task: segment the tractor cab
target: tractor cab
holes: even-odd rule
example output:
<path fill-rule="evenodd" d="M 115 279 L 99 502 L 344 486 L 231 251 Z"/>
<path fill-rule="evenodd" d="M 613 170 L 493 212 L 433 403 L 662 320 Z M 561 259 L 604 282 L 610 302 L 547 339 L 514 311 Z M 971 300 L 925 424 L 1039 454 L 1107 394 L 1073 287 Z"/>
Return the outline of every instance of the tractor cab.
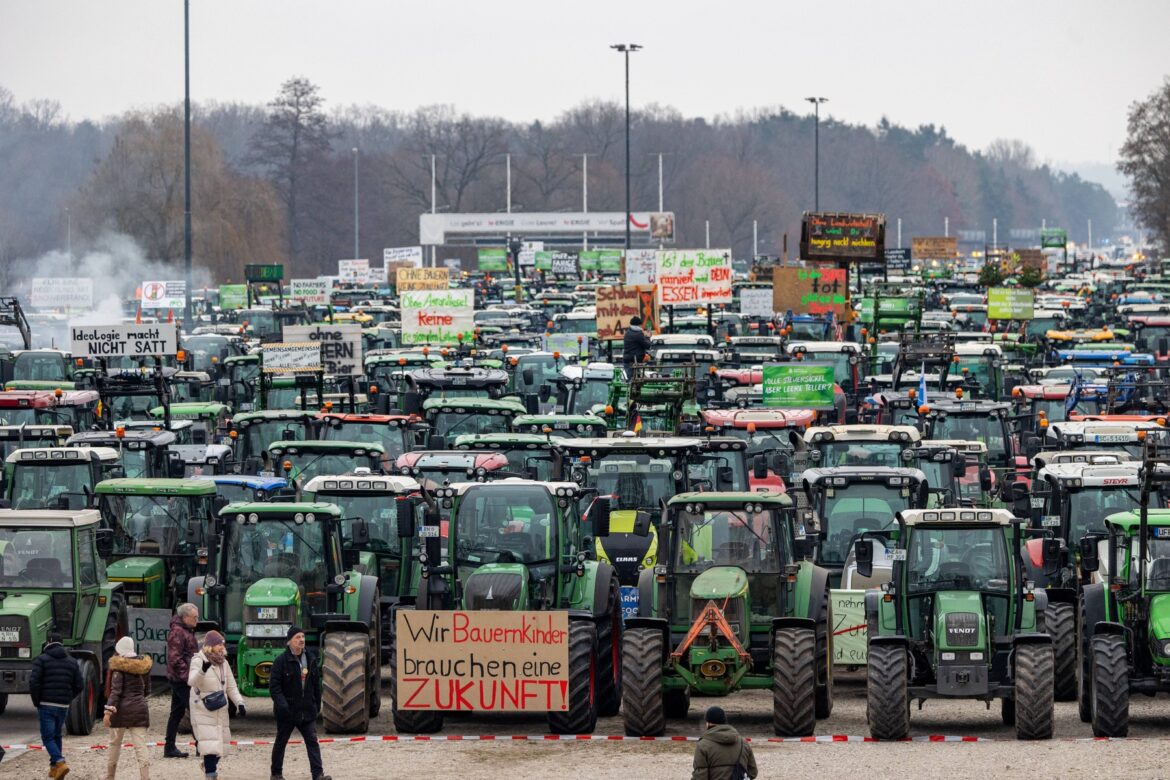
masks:
<path fill-rule="evenodd" d="M 1096 392 L 1082 386 L 1078 390 L 1068 384 L 1047 384 L 1045 385 L 1018 385 L 1012 389 L 1012 397 L 1022 412 L 1019 418 L 1022 423 L 1024 432 L 1036 434 L 1040 417 L 1046 419 L 1051 423 L 1065 421 L 1074 413 L 1090 413 L 1095 406 Z"/>
<path fill-rule="evenodd" d="M 101 480 L 123 475 L 118 451 L 107 447 L 67 447 L 17 448 L 5 458 L 5 497 L 13 509 L 82 509 L 91 505 L 94 488 Z"/>
<path fill-rule="evenodd" d="M 382 473 L 388 461 L 385 451 L 379 443 L 333 440 L 326 441 L 320 440 L 285 441 L 272 442 L 268 447 L 269 462 L 280 469 L 279 474 L 301 485 L 318 475 L 346 473 L 358 468 L 366 468 L 375 473 Z"/>
<path fill-rule="evenodd" d="M 518 476 L 524 472 L 510 472 L 508 458 L 499 453 L 459 450 L 422 451 L 417 450 L 400 455 L 394 466 L 394 471 L 403 475 L 412 477 L 430 491 L 457 481 L 486 481 Z"/>
<path fill-rule="evenodd" d="M 288 479 L 273 477 L 261 477 L 249 475 L 215 475 L 202 477 L 216 486 L 216 492 L 230 503 L 243 502 L 258 502 L 283 499 L 289 497 L 296 499 L 296 487 L 289 487 Z"/>
<path fill-rule="evenodd" d="M 609 363 L 591 362 L 581 365 L 567 365 L 562 368 L 560 374 L 554 381 L 556 402 L 555 411 L 561 413 L 579 415 L 595 413 L 596 410 L 611 405 L 611 384 L 623 382 L 624 374 L 621 368 Z M 541 402 L 545 402 L 544 391 L 541 391 Z"/>
<path fill-rule="evenodd" d="M 259 385 L 261 369 L 261 357 L 259 353 L 228 356 L 223 362 L 217 389 L 217 400 L 241 412 L 251 411 L 255 406 Z"/>
<path fill-rule="evenodd" d="M 547 429 L 552 435 L 562 438 L 581 438 L 604 437 L 608 429 L 606 419 L 590 414 L 575 415 L 569 414 L 526 414 L 515 417 L 511 423 L 512 430 L 518 433 L 535 434 L 543 434 Z"/>
<path fill-rule="evenodd" d="M 746 455 L 751 469 L 748 478 L 752 492 L 787 492 L 786 480 L 791 480 L 795 470 L 794 463 L 795 450 L 791 438 L 791 432 L 801 433 L 815 420 L 816 412 L 812 410 L 799 410 L 732 409 L 728 410 L 705 410 L 701 413 L 704 426 L 711 428 L 721 436 L 733 437 L 746 442 Z"/>
<path fill-rule="evenodd" d="M 790 340 L 786 348 L 789 355 L 794 359 L 811 362 L 832 364 L 834 371 L 834 381 L 849 396 L 855 395 L 862 387 L 865 376 L 862 361 L 862 346 L 854 342 L 832 341 L 812 341 Z"/>
<path fill-rule="evenodd" d="M 923 423 L 925 438 L 937 440 L 953 439 L 969 441 L 981 441 L 985 443 L 991 464 L 994 468 L 1005 469 L 1014 466 L 1015 444 L 1012 426 L 1013 417 L 1011 405 L 1005 402 L 982 400 L 966 400 L 957 398 L 932 400 L 920 410 L 924 417 Z"/>
<path fill-rule="evenodd" d="M 550 433 L 505 433 L 503 434 L 473 434 L 458 436 L 455 441 L 455 449 L 482 452 L 500 453 L 507 459 L 508 465 L 500 469 L 505 472 L 522 475 L 529 479 L 540 481 L 550 481 L 556 468 L 554 446 L 564 438 L 576 437 L 555 436 Z"/>
<path fill-rule="evenodd" d="M 232 419 L 232 430 L 230 435 L 234 435 L 236 461 L 241 464 L 243 473 L 253 475 L 266 471 L 273 472 L 276 468 L 269 459 L 267 449 L 271 443 L 285 441 L 302 441 L 316 438 L 318 415 L 311 411 L 285 409 L 277 410 L 269 410 L 237 413 Z"/>
<path fill-rule="evenodd" d="M 439 449 L 451 446 L 458 436 L 466 434 L 505 433 L 509 431 L 512 419 L 526 412 L 523 405 L 512 399 L 462 398 L 428 398 L 422 405 L 424 419 L 430 426 L 430 440 L 427 448 Z"/>
<path fill-rule="evenodd" d="M 964 385 L 969 389 L 978 391 L 980 396 L 997 401 L 1002 398 L 1004 390 L 1003 351 L 999 344 L 976 343 L 955 343 L 955 361 L 951 371 L 963 377 Z"/>
<path fill-rule="evenodd" d="M 975 506 L 976 502 L 964 494 L 964 480 L 973 464 L 966 459 L 964 453 L 950 443 L 925 440 L 912 450 L 913 458 L 907 462 L 907 466 L 918 469 L 925 475 L 928 486 L 929 496 L 924 508 L 952 508 L 960 506 Z"/>
<path fill-rule="evenodd" d="M 71 386 L 74 379 L 73 364 L 70 353 L 59 349 L 42 349 L 20 350 L 13 352 L 12 371 L 10 382 L 35 383 L 38 387 L 25 386 L 25 389 L 44 389 L 51 390 L 58 387 Z"/>
<path fill-rule="evenodd" d="M 177 438 L 174 433 L 156 428 L 129 428 L 119 427 L 109 431 L 85 431 L 72 435 L 67 442 L 67 446 L 85 448 L 108 448 L 117 452 L 123 476 L 131 478 L 162 478 L 180 475 L 181 464 L 176 459 L 175 443 Z"/>
<path fill-rule="evenodd" d="M 853 466 L 870 466 L 901 467 L 906 456 L 902 452 L 916 446 L 922 439 L 921 433 L 914 426 L 898 425 L 875 425 L 855 424 L 811 427 L 804 430 L 802 437 L 794 434 L 793 439 L 796 450 L 796 471 L 800 471 L 806 464 L 824 467 Z"/>
<path fill-rule="evenodd" d="M 502 399 L 507 395 L 510 377 L 507 371 L 500 369 L 473 367 L 447 366 L 439 368 L 418 368 L 405 375 L 406 393 L 402 406 L 408 411 L 417 411 L 419 404 L 432 399 L 446 400 L 459 399 Z"/>
<path fill-rule="evenodd" d="M 319 415 L 321 438 L 326 441 L 338 439 L 342 440 L 374 442 L 382 446 L 387 456 L 387 468 L 397 458 L 414 447 L 416 432 L 421 419 L 410 415 L 355 414 L 325 413 Z"/>
<path fill-rule="evenodd" d="M 230 407 L 220 403 L 186 402 L 170 404 L 170 416 L 172 420 L 188 420 L 192 421 L 191 443 L 201 445 L 228 443 L 230 429 L 232 424 L 232 416 Z M 161 406 L 149 410 L 148 414 L 151 419 L 162 421 L 166 415 L 166 410 Z"/>
<path fill-rule="evenodd" d="M 60 398 L 51 390 L 7 390 L 0 393 L 0 425 L 10 426 L 27 425 L 46 425 L 73 424 L 73 420 L 60 406 Z"/>
<path fill-rule="evenodd" d="M 1147 437 L 1160 440 L 1165 438 L 1166 428 L 1154 422 L 1119 422 L 1067 421 L 1047 425 L 1043 443 L 1048 448 L 1065 450 L 1094 449 L 1120 450 L 1135 458 L 1142 458 Z"/>

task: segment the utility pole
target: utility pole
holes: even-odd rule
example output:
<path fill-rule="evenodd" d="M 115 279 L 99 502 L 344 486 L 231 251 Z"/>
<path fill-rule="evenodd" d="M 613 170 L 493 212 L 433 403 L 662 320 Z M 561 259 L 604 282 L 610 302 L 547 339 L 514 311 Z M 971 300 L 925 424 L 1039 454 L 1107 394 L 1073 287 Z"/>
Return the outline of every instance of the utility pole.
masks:
<path fill-rule="evenodd" d="M 819 105 L 829 100 L 824 97 L 807 97 L 806 100 L 814 105 L 814 211 L 820 212 L 819 203 Z"/>
<path fill-rule="evenodd" d="M 432 153 L 431 156 L 431 213 L 436 214 L 436 195 L 437 191 L 436 182 L 436 155 Z M 438 266 L 436 257 L 437 247 L 432 244 L 431 251 L 431 268 Z"/>
<path fill-rule="evenodd" d="M 358 147 L 352 147 L 354 176 L 354 249 L 353 258 L 357 260 L 360 256 L 359 239 L 359 174 Z"/>
<path fill-rule="evenodd" d="M 758 258 L 758 220 L 753 220 L 753 262 L 757 256 Z"/>
<path fill-rule="evenodd" d="M 511 199 L 511 186 L 512 182 L 511 177 L 510 153 L 506 154 L 506 213 L 510 214 L 512 206 Z"/>
<path fill-rule="evenodd" d="M 609 47 L 625 55 L 625 165 L 626 169 L 625 184 L 625 249 L 631 248 L 631 187 L 630 142 L 630 105 L 629 54 L 644 48 L 638 44 L 617 44 Z"/>
<path fill-rule="evenodd" d="M 658 153 L 658 208 L 659 212 L 664 212 L 664 199 L 663 176 L 663 157 L 662 153 Z"/>
<path fill-rule="evenodd" d="M 184 86 L 185 90 L 184 113 L 184 236 L 185 288 L 184 323 L 186 328 L 192 329 L 192 286 L 193 282 L 192 265 L 192 223 L 191 200 L 191 142 L 190 138 L 191 120 L 190 87 L 189 6 L 189 0 L 184 0 Z"/>

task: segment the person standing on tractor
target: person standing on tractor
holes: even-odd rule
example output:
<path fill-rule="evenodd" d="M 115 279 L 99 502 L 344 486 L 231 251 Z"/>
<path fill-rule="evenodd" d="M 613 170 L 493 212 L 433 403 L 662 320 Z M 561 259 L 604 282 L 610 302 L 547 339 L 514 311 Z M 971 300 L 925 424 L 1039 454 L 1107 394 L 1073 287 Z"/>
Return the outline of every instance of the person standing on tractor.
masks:
<path fill-rule="evenodd" d="M 109 695 L 105 709 L 104 723 L 111 729 L 107 765 L 107 780 L 115 780 L 120 751 L 127 732 L 132 742 L 141 780 L 149 780 L 149 759 L 146 752 L 146 731 L 149 726 L 149 712 L 147 701 L 151 688 L 150 676 L 154 661 L 150 657 L 137 655 L 133 638 L 125 635 L 116 643 L 115 652 L 109 663 L 110 674 Z"/>
<path fill-rule="evenodd" d="M 630 318 L 630 323 L 624 335 L 623 342 L 623 364 L 628 368 L 633 365 L 641 364 L 649 353 L 653 344 L 641 326 L 643 321 L 638 315 Z"/>
<path fill-rule="evenodd" d="M 286 650 L 272 662 L 270 680 L 270 694 L 273 699 L 277 730 L 271 757 L 271 780 L 283 780 L 283 764 L 287 743 L 294 729 L 300 732 L 306 748 L 313 780 L 332 780 L 324 772 L 315 724 L 321 700 L 321 677 L 316 654 L 307 648 L 303 629 L 294 625 L 288 630 Z"/>
<path fill-rule="evenodd" d="M 727 722 L 726 714 L 721 707 L 711 706 L 706 713 L 706 730 L 697 742 L 693 765 L 692 780 L 740 780 L 745 777 L 755 779 L 759 773 L 751 746 Z"/>
<path fill-rule="evenodd" d="M 199 650 L 194 630 L 198 620 L 198 608 L 192 603 L 182 603 L 176 609 L 176 614 L 172 617 L 167 638 L 167 677 L 171 691 L 170 712 L 166 729 L 164 758 L 185 758 L 189 754 L 179 750 L 176 745 L 177 731 L 183 716 L 187 712 L 190 699 L 190 690 L 188 682 L 190 660 Z"/>
<path fill-rule="evenodd" d="M 62 754 L 62 732 L 71 703 L 85 688 L 85 682 L 77 661 L 69 655 L 62 643 L 62 636 L 53 631 L 48 636 L 41 654 L 33 662 L 29 680 L 29 691 L 32 701 L 38 712 L 41 739 L 50 761 L 49 777 L 59 780 L 71 771 Z"/>

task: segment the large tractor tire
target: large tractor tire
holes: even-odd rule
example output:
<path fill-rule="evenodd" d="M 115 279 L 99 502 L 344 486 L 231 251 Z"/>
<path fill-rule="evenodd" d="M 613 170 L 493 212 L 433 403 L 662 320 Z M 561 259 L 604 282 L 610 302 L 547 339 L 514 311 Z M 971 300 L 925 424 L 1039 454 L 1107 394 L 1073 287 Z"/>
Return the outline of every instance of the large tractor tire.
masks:
<path fill-rule="evenodd" d="M 814 630 L 795 628 L 782 628 L 775 631 L 773 653 L 773 725 L 776 736 L 811 736 L 815 730 L 816 720 L 815 706 L 817 673 L 816 638 Z"/>
<path fill-rule="evenodd" d="M 1092 637 L 1091 725 L 1094 737 L 1124 737 L 1128 735 L 1129 712 L 1129 693 L 1128 662 L 1124 637 L 1113 634 L 1105 634 Z"/>
<path fill-rule="evenodd" d="M 821 612 L 822 620 L 818 623 L 816 631 L 817 637 L 816 653 L 817 672 L 818 678 L 816 687 L 815 716 L 818 720 L 830 717 L 833 707 L 833 667 L 832 632 L 834 624 L 832 616 L 832 604 L 828 589 L 823 592 Z"/>
<path fill-rule="evenodd" d="M 664 734 L 666 713 L 664 706 L 663 677 L 663 633 L 650 628 L 632 628 L 623 633 L 623 665 L 622 712 L 626 736 L 660 736 Z"/>
<path fill-rule="evenodd" d="M 374 693 L 369 686 L 369 669 L 371 649 L 369 634 L 362 632 L 336 631 L 326 635 L 323 646 L 321 711 L 326 733 L 366 733 L 369 726 L 369 696 Z"/>
<path fill-rule="evenodd" d="M 1091 643 L 1085 632 L 1087 624 L 1085 608 L 1082 603 L 1080 610 L 1080 621 L 1077 628 L 1077 642 L 1078 656 L 1077 660 L 1078 712 L 1081 722 L 1090 723 L 1092 719 L 1092 656 Z"/>
<path fill-rule="evenodd" d="M 426 734 L 441 731 L 443 724 L 443 712 L 424 710 L 403 710 L 398 708 L 396 640 L 393 627 L 390 634 L 391 640 L 389 644 L 390 670 L 390 694 L 392 709 L 392 718 L 396 732 L 401 733 Z"/>
<path fill-rule="evenodd" d="M 66 722 L 67 733 L 71 735 L 87 735 L 91 733 L 94 727 L 100 695 L 100 684 L 96 664 L 88 658 L 80 660 L 80 667 L 84 684 L 83 690 L 71 703 L 69 707 Z"/>
<path fill-rule="evenodd" d="M 870 644 L 868 648 L 867 687 L 867 719 L 872 737 L 879 740 L 897 740 L 907 738 L 910 728 L 910 705 L 908 693 L 908 655 L 905 647 L 895 644 Z"/>
<path fill-rule="evenodd" d="M 1054 663 L 1054 693 L 1056 701 L 1074 701 L 1077 696 L 1077 648 L 1076 615 L 1074 605 L 1065 603 L 1050 603 L 1046 611 L 1046 629 L 1051 638 Z"/>
<path fill-rule="evenodd" d="M 592 734 L 596 727 L 598 702 L 597 697 L 597 627 L 592 621 L 576 620 L 570 622 L 569 639 L 569 671 L 568 708 L 562 711 L 549 711 L 548 724 L 551 731 L 556 734 Z"/>
<path fill-rule="evenodd" d="M 369 638 L 371 650 L 368 656 L 368 687 L 369 691 L 368 706 L 368 716 L 371 721 L 379 715 L 381 707 L 381 660 L 382 656 L 381 615 L 376 606 L 370 616 L 370 631 Z"/>
<path fill-rule="evenodd" d="M 622 658 L 623 654 L 622 639 L 622 619 L 619 582 L 616 576 L 612 579 L 607 605 L 607 611 L 597 622 L 598 656 L 597 660 L 598 678 L 597 687 L 598 715 L 604 717 L 617 715 L 622 701 Z"/>
<path fill-rule="evenodd" d="M 1014 694 L 1015 726 L 1017 739 L 1024 740 L 1050 739 L 1053 735 L 1054 717 L 1054 685 L 1052 680 L 1055 662 L 1051 644 L 1025 644 L 1015 647 Z"/>

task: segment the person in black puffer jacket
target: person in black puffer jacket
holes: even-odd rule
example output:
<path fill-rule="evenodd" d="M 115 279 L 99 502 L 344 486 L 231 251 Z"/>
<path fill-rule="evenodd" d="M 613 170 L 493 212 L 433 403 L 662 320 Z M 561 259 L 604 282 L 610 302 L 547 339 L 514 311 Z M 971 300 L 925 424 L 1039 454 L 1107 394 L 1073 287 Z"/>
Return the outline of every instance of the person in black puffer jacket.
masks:
<path fill-rule="evenodd" d="M 70 656 L 62 644 L 61 634 L 51 632 L 40 656 L 34 660 L 30 676 L 29 693 L 38 712 L 41 739 L 50 761 L 49 776 L 57 780 L 66 776 L 70 770 L 62 753 L 62 732 L 71 703 L 86 687 L 78 662 Z"/>
<path fill-rule="evenodd" d="M 635 316 L 630 319 L 630 323 L 623 339 L 623 353 L 622 357 L 624 365 L 628 368 L 633 365 L 641 364 L 653 346 L 651 340 L 642 328 L 642 321 L 640 317 Z"/>

